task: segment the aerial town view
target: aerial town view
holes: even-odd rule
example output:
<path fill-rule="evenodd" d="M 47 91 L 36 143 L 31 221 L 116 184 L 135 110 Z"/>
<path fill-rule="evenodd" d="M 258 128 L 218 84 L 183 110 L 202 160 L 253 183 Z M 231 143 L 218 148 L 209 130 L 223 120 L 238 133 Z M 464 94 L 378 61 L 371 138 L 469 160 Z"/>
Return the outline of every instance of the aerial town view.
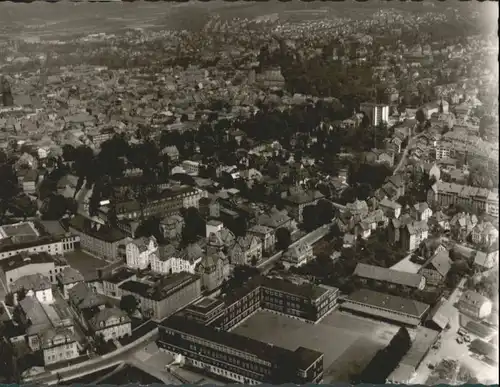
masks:
<path fill-rule="evenodd" d="M 498 62 L 497 5 L 493 2 L 389 2 L 385 1 L 303 2 L 95 2 L 62 0 L 58 2 L 0 3 L 0 383 L 41 385 L 157 383 L 183 385 L 350 383 L 439 385 L 498 384 L 499 179 Z"/>

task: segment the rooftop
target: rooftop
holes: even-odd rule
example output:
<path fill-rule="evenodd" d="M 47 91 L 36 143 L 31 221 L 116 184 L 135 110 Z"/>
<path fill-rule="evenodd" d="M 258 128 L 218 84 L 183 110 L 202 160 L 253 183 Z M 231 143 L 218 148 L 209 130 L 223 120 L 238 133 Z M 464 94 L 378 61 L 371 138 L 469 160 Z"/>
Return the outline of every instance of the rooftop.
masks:
<path fill-rule="evenodd" d="M 419 318 L 429 309 L 429 305 L 420 302 L 405 298 L 382 293 L 366 289 L 360 289 L 349 296 L 348 299 L 351 301 L 360 303 L 378 308 L 384 309 L 395 312 L 404 313 Z"/>
<path fill-rule="evenodd" d="M 163 300 L 170 296 L 178 290 L 198 280 L 199 277 L 190 273 L 184 272 L 176 273 L 164 277 L 159 281 L 153 284 L 132 280 L 125 282 L 119 286 L 122 289 L 138 295 L 144 298 L 159 301 Z"/>
<path fill-rule="evenodd" d="M 360 263 L 359 263 L 354 271 L 354 275 L 365 278 L 373 279 L 379 281 L 383 281 L 393 283 L 398 285 L 402 285 L 411 287 L 418 288 L 422 282 L 423 276 L 419 274 L 410 273 L 391 269 L 387 269 L 382 267 Z"/>
<path fill-rule="evenodd" d="M 305 370 L 316 360 L 320 358 L 323 354 L 319 352 L 300 347 L 296 351 L 292 351 L 265 343 L 239 335 L 230 332 L 220 331 L 180 316 L 174 315 L 163 321 L 160 325 L 179 332 L 208 340 L 234 349 L 272 363 Z"/>

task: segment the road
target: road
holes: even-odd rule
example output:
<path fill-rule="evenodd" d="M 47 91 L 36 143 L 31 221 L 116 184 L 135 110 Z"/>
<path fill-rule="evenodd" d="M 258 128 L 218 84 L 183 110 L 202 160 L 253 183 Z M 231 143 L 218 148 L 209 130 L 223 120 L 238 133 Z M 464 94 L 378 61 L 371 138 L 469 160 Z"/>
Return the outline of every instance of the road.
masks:
<path fill-rule="evenodd" d="M 94 358 L 87 362 L 83 363 L 82 367 L 65 371 L 52 371 L 50 374 L 44 373 L 24 381 L 26 383 L 33 384 L 31 383 L 42 384 L 57 384 L 60 377 L 61 380 L 69 380 L 86 375 L 122 362 L 126 362 L 136 352 L 141 350 L 150 343 L 155 341 L 158 337 L 158 335 L 154 335 L 147 340 L 129 348 L 122 352 L 113 356 L 105 358 L 100 357 Z"/>
<path fill-rule="evenodd" d="M 304 242 L 311 245 L 315 243 L 327 235 L 333 223 L 329 223 L 313 231 L 294 242 L 289 246 L 291 247 L 301 242 Z M 265 261 L 257 265 L 257 266 L 263 273 L 267 273 L 273 266 L 281 257 L 284 251 L 280 251 L 275 254 L 269 258 Z"/>
<path fill-rule="evenodd" d="M 464 277 L 460 282 L 456 289 L 453 291 L 448 300 L 452 312 L 450 318 L 450 329 L 441 333 L 440 341 L 441 343 L 440 348 L 431 350 L 416 371 L 416 375 L 410 382 L 410 384 L 420 384 L 425 385 L 432 372 L 428 367 L 429 363 L 436 365 L 445 359 L 455 360 L 465 365 L 471 369 L 476 371 L 476 376 L 482 384 L 483 383 L 494 378 L 492 375 L 496 370 L 474 357 L 470 356 L 470 354 L 467 343 L 458 344 L 456 340 L 458 330 L 460 329 L 459 312 L 454 305 L 459 299 L 462 293 L 466 280 Z M 474 340 L 476 338 L 471 334 L 471 339 Z"/>
<path fill-rule="evenodd" d="M 401 158 L 393 172 L 393 175 L 396 175 L 399 171 L 399 170 L 404 164 L 408 155 L 409 150 L 411 149 L 414 144 L 413 142 L 417 139 L 425 134 L 426 133 L 422 132 L 410 138 Z"/>

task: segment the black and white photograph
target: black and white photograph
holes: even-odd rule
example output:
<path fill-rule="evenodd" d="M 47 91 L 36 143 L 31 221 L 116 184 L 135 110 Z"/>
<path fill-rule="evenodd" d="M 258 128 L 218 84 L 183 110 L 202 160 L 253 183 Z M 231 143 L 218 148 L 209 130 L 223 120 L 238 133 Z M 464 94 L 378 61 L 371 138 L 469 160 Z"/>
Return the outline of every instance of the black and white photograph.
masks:
<path fill-rule="evenodd" d="M 120 385 L 333 384 L 498 385 L 499 231 L 498 3 L 494 1 L 354 1 L 246 1 L 43 0 L 0 2 L 0 385 Z"/>

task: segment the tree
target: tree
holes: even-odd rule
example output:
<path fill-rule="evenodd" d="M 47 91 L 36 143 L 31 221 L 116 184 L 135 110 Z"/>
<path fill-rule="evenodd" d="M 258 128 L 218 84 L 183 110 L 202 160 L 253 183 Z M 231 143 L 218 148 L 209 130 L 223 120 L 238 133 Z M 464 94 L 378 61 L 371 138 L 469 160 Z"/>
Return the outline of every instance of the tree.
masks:
<path fill-rule="evenodd" d="M 134 313 L 138 306 L 138 302 L 134 296 L 132 295 L 125 295 L 121 297 L 120 304 L 119 303 L 120 308 L 129 314 L 129 315 Z"/>
<path fill-rule="evenodd" d="M 278 250 L 286 250 L 290 245 L 292 243 L 290 231 L 286 228 L 278 228 L 276 231 L 276 246 Z"/>
<path fill-rule="evenodd" d="M 426 120 L 426 116 L 423 110 L 422 109 L 418 109 L 415 114 L 415 119 L 420 123 L 418 124 L 423 124 Z"/>
<path fill-rule="evenodd" d="M 387 347 L 377 352 L 375 356 L 357 378 L 354 382 L 359 383 L 380 384 L 384 384 L 389 376 L 396 368 L 405 354 L 406 354 L 411 347 L 412 343 L 409 333 L 406 327 L 402 327 L 392 339 Z"/>
<path fill-rule="evenodd" d="M 257 256 L 256 258 L 255 256 L 251 258 L 251 264 L 252 266 L 256 266 L 258 263 L 258 261 Z"/>
<path fill-rule="evenodd" d="M 318 217 L 317 207 L 314 205 L 308 205 L 303 208 L 302 213 L 303 223 L 302 221 L 302 226 L 305 231 L 308 232 L 315 230 L 318 226 L 319 222 Z"/>

